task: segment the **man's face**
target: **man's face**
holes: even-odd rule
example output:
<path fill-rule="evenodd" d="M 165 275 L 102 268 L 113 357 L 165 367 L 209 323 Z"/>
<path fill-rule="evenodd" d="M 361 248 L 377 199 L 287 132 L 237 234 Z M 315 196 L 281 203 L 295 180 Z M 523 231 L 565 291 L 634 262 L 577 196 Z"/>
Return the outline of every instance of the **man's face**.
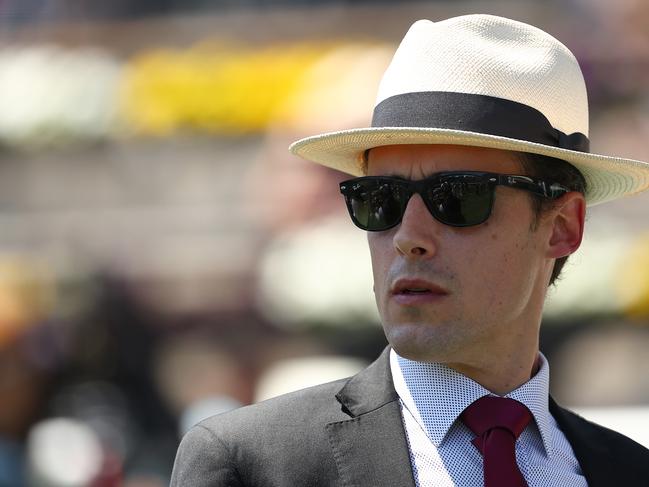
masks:
<path fill-rule="evenodd" d="M 480 363 L 486 354 L 507 353 L 522 343 L 531 347 L 537 346 L 540 315 L 553 260 L 548 258 L 545 243 L 549 237 L 548 225 L 533 225 L 535 219 L 528 192 L 498 185 L 491 217 L 481 225 L 462 228 L 447 226 L 434 219 L 417 193 L 410 199 L 401 223 L 391 230 L 367 233 L 373 268 L 375 296 L 387 339 L 399 354 L 413 360 L 471 365 Z M 443 145 L 405 145 L 380 147 L 370 150 L 367 175 L 392 175 L 414 180 L 422 179 L 440 171 L 459 170 L 486 171 L 507 174 L 524 174 L 515 153 L 493 149 Z"/>

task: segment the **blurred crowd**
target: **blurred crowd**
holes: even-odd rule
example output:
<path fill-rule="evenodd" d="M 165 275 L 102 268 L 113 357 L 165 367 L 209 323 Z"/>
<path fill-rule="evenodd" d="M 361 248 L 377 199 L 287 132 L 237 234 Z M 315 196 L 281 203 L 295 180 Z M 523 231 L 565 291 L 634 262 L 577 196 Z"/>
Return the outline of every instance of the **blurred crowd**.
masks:
<path fill-rule="evenodd" d="M 366 124 L 373 105 L 376 83 L 405 27 L 415 18 L 442 18 L 467 12 L 474 4 L 459 2 L 406 2 L 402 6 L 368 1 L 355 8 L 344 2 L 276 2 L 247 2 L 238 9 L 189 2 L 201 15 L 181 10 L 180 2 L 111 2 L 112 12 L 105 2 L 34 1 L 0 1 L 0 175 L 0 487 L 166 487 L 180 436 L 202 418 L 304 386 L 353 374 L 379 354 L 386 343 L 377 320 L 365 236 L 348 223 L 336 183 L 345 176 L 289 157 L 286 146 L 303 135 Z M 564 278 L 552 295 L 542 335 L 542 349 L 552 365 L 554 395 L 573 406 L 633 408 L 649 422 L 649 221 L 647 195 L 592 210 L 583 249 L 569 261 Z M 590 94 L 593 151 L 648 160 L 649 114 L 649 6 L 641 1 L 574 0 L 540 6 L 532 2 L 499 1 L 487 10 L 537 24 L 566 42 L 580 59 Z M 617 409 L 613 421 L 630 416 Z"/>
<path fill-rule="evenodd" d="M 283 332 L 252 313 L 176 316 L 162 315 L 140 298 L 134 285 L 104 274 L 80 285 L 93 288 L 94 297 L 81 308 L 58 318 L 42 295 L 45 291 L 25 267 L 3 277 L 0 320 L 2 331 L 0 361 L 0 486 L 162 486 L 167 484 L 178 440 L 193 424 L 208 416 L 307 385 L 352 374 L 381 346 L 380 337 L 357 333 L 342 347 L 334 345 L 341 340 L 332 333 L 322 333 L 318 339 L 310 334 Z"/>

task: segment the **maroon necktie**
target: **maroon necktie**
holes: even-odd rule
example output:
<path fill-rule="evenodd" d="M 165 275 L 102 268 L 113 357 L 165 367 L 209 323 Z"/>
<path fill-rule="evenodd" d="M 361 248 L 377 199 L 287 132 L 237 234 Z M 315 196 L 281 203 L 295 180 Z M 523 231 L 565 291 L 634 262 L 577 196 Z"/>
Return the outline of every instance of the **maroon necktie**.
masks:
<path fill-rule="evenodd" d="M 460 417 L 464 424 L 472 430 L 477 436 L 472 442 L 479 450 L 483 456 L 484 487 L 528 487 L 526 482 L 517 466 L 515 454 L 515 442 L 532 418 L 531 414 L 525 405 L 515 400 L 501 397 L 485 396 L 475 401 L 464 410 Z"/>

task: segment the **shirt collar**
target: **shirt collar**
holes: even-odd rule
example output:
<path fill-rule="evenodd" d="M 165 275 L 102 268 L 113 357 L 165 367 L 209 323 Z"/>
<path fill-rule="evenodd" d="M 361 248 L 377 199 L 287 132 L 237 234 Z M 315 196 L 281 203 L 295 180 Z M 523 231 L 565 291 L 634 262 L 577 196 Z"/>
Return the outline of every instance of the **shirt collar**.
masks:
<path fill-rule="evenodd" d="M 439 447 L 452 425 L 466 407 L 481 397 L 494 394 L 476 382 L 451 368 L 439 363 L 426 363 L 413 361 L 400 356 L 392 349 L 390 355 L 390 363 L 395 389 L 403 404 L 427 434 L 435 446 Z M 527 406 L 534 418 L 540 432 L 547 455 L 552 453 L 551 427 L 552 423 L 549 410 L 549 363 L 539 351 L 539 370 L 530 380 L 505 396 L 516 400 Z"/>

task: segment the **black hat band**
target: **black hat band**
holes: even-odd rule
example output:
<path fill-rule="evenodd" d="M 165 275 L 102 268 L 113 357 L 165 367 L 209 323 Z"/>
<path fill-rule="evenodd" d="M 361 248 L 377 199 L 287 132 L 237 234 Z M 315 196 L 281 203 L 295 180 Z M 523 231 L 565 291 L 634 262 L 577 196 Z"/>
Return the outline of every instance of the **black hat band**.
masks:
<path fill-rule="evenodd" d="M 543 114 L 536 109 L 524 104 L 501 98 L 485 95 L 462 93 L 433 91 L 435 92 L 418 92 L 395 95 L 384 100 L 375 107 L 371 127 L 408 127 L 450 129 L 506 137 L 585 153 L 589 153 L 589 138 L 578 131 L 568 135 L 554 128 Z"/>

